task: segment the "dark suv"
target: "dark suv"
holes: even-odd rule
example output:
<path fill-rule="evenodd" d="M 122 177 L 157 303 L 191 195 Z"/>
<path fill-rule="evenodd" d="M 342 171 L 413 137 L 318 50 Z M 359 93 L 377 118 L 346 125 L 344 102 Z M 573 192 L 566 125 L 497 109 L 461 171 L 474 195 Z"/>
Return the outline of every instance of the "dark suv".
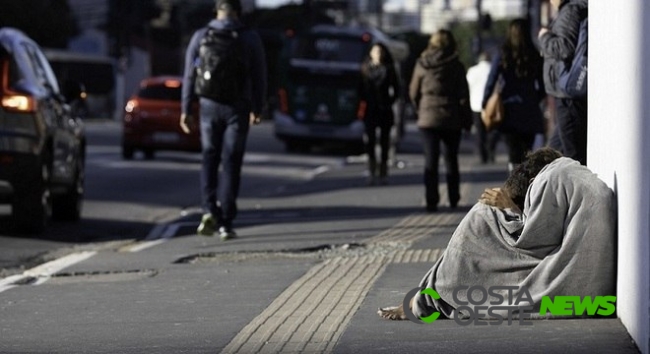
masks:
<path fill-rule="evenodd" d="M 44 230 L 50 216 L 62 220 L 79 220 L 84 192 L 85 138 L 83 123 L 71 113 L 70 102 L 77 97 L 65 97 L 61 92 L 69 92 L 67 88 L 62 90 L 46 58 L 37 44 L 18 29 L 1 28 L 0 36 L 0 203 L 11 204 L 14 224 L 18 231 L 39 233 Z"/>

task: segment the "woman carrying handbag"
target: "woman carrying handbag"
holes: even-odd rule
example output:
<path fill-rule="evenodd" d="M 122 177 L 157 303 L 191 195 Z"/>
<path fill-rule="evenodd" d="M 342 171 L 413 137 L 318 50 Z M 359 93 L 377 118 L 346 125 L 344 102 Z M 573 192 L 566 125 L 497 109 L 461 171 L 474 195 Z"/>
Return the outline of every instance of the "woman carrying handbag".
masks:
<path fill-rule="evenodd" d="M 494 58 L 486 86 L 483 102 L 483 109 L 488 108 L 488 103 L 495 92 L 500 92 L 499 96 L 502 106 L 502 120 L 496 128 L 502 133 L 508 149 L 508 166 L 510 171 L 524 160 L 526 153 L 532 150 L 535 140 L 535 136 L 544 132 L 544 120 L 540 102 L 546 97 L 543 81 L 543 60 L 533 43 L 528 23 L 522 19 L 512 20 L 509 25 L 505 40 L 498 55 Z"/>

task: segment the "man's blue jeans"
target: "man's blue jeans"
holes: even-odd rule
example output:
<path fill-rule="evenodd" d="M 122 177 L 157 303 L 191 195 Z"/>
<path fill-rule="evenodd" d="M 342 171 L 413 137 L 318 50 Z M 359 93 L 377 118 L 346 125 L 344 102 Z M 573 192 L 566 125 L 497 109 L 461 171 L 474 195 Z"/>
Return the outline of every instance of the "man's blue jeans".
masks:
<path fill-rule="evenodd" d="M 200 104 L 200 122 L 202 149 L 202 170 L 201 174 L 202 206 L 205 212 L 211 213 L 220 225 L 230 227 L 237 214 L 237 207 L 236 200 L 238 196 L 243 159 L 249 127 L 249 119 L 248 112 L 243 106 L 233 106 L 221 104 L 201 97 Z M 222 166 L 221 177 L 219 177 L 219 170 Z"/>

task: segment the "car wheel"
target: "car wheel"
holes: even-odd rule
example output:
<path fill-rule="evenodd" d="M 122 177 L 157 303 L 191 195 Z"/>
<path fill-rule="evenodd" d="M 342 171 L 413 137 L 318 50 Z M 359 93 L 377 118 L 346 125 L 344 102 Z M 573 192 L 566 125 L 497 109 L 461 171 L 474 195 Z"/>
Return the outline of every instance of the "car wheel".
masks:
<path fill-rule="evenodd" d="M 34 234 L 42 233 L 46 227 L 52 212 L 52 203 L 50 189 L 50 171 L 48 165 L 43 165 L 40 179 L 33 188 L 29 188 L 25 195 L 13 201 L 13 217 L 19 232 L 33 233 Z"/>
<path fill-rule="evenodd" d="M 134 153 L 134 148 L 132 147 L 123 145 L 122 148 L 122 155 L 123 159 L 129 160 L 133 159 Z"/>
<path fill-rule="evenodd" d="M 57 220 L 76 221 L 80 219 L 82 210 L 84 192 L 85 174 L 85 170 L 82 162 L 79 162 L 78 165 L 73 186 L 63 195 L 53 197 L 53 218 Z"/>

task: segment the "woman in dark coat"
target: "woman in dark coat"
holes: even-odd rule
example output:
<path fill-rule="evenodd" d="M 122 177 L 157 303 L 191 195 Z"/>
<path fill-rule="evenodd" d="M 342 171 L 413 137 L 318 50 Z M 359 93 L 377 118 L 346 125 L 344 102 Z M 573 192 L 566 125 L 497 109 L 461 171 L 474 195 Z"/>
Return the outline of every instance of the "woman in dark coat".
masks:
<path fill-rule="evenodd" d="M 446 167 L 446 178 L 450 207 L 455 208 L 460 200 L 460 194 L 459 190 L 460 180 L 458 157 L 462 129 L 470 130 L 472 121 L 469 103 L 469 92 L 464 65 L 459 61 L 454 36 L 447 30 L 440 30 L 431 36 L 429 44 L 416 63 L 409 88 L 409 95 L 418 112 L 417 125 L 421 133 L 425 160 L 424 178 L 426 211 L 436 211 L 439 202 L 438 179 L 438 163 L 440 155 L 440 143 L 444 144 L 444 156 Z"/>
<path fill-rule="evenodd" d="M 510 22 L 505 40 L 498 55 L 494 58 L 486 86 L 483 102 L 483 109 L 498 83 L 501 90 L 501 97 L 504 107 L 504 121 L 498 128 L 505 140 L 508 150 L 510 171 L 523 161 L 528 151 L 532 150 L 536 134 L 544 133 L 544 120 L 540 102 L 546 97 L 543 80 L 543 60 L 533 43 L 528 22 L 522 19 L 517 19 Z"/>
<path fill-rule="evenodd" d="M 377 170 L 377 161 L 375 151 L 377 139 L 377 127 L 380 132 L 380 139 L 381 157 L 379 169 L 380 182 L 384 185 L 387 181 L 390 134 L 394 121 L 392 106 L 396 99 L 399 91 L 398 81 L 392 57 L 384 45 L 377 43 L 372 46 L 368 56 L 362 64 L 361 69 L 362 78 L 359 93 L 360 99 L 366 108 L 361 112 L 365 127 L 365 134 L 364 138 L 365 148 L 368 158 L 369 184 L 374 184 Z"/>

